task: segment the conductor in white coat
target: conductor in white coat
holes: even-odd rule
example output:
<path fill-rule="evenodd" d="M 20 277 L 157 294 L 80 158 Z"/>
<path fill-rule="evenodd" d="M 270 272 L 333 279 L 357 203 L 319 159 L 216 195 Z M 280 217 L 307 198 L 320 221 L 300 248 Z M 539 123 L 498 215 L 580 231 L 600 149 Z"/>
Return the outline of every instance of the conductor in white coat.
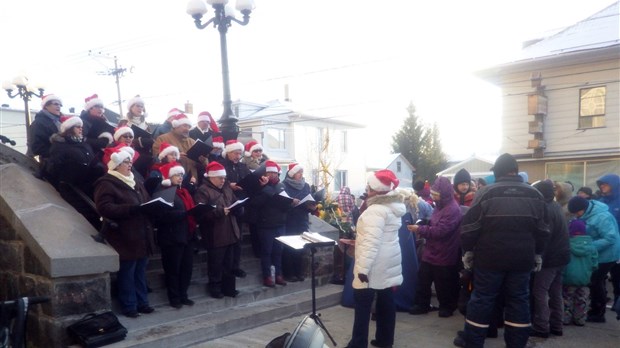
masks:
<path fill-rule="evenodd" d="M 403 197 L 394 191 L 400 182 L 391 170 L 380 170 L 368 176 L 367 195 L 367 207 L 358 220 L 355 248 L 355 255 L 353 288 L 355 305 L 355 314 L 352 337 L 347 346 L 351 348 L 368 348 L 369 325 L 373 298 L 377 295 L 376 310 L 376 330 L 375 339 L 371 340 L 370 344 L 375 347 L 392 347 L 394 340 L 396 308 L 393 298 L 393 287 L 398 286 L 402 283 L 401 254 L 398 235 L 398 231 L 401 226 L 401 218 L 406 212 Z"/>

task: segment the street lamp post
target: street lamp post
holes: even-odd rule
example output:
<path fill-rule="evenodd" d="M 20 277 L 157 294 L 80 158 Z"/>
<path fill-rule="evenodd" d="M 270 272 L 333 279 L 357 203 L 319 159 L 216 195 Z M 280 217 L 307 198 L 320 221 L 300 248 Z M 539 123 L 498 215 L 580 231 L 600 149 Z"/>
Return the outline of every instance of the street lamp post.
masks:
<path fill-rule="evenodd" d="M 230 90 L 228 60 L 226 34 L 229 26 L 234 22 L 244 26 L 249 23 L 250 14 L 254 7 L 254 0 L 237 0 L 235 8 L 243 14 L 243 21 L 237 20 L 234 16 L 234 9 L 228 4 L 228 0 L 206 0 L 206 5 L 204 0 L 190 0 L 187 7 L 187 13 L 191 15 L 194 19 L 195 24 L 198 29 L 204 29 L 213 23 L 213 26 L 218 29 L 220 36 L 221 56 L 223 87 L 223 113 L 219 121 L 222 134 L 224 140 L 236 139 L 239 132 L 239 128 L 237 124 L 238 119 L 233 111 Z M 214 17 L 203 24 L 201 21 L 202 16 L 207 12 L 207 4 L 211 5 L 215 12 Z"/>
<path fill-rule="evenodd" d="M 27 141 L 28 145 L 30 142 L 30 128 L 31 120 L 29 106 L 29 101 L 34 97 L 42 98 L 44 93 L 44 88 L 41 86 L 28 86 L 29 81 L 26 76 L 21 75 L 14 78 L 12 82 L 6 81 L 2 82 L 2 87 L 7 93 L 10 98 L 15 98 L 19 96 L 24 102 L 25 112 L 25 121 Z M 34 91 L 38 89 L 38 93 Z M 16 93 L 13 93 L 14 89 Z"/>

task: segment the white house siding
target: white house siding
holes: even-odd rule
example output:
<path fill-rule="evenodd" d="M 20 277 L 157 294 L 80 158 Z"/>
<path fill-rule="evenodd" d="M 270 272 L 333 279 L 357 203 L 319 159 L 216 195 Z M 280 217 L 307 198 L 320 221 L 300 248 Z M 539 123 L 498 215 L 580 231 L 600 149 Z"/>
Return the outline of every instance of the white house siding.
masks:
<path fill-rule="evenodd" d="M 16 142 L 16 146 L 12 146 L 9 144 L 6 145 L 26 155 L 27 149 L 27 144 L 25 124 L 25 115 L 23 110 L 19 110 L 4 108 L 0 108 L 0 134 Z M 34 117 L 33 113 L 30 117 Z"/>
<path fill-rule="evenodd" d="M 608 60 L 600 63 L 559 68 L 533 72 L 542 72 L 542 84 L 547 87 L 544 92 L 548 99 L 548 114 L 544 121 L 544 138 L 546 143 L 545 156 L 590 152 L 606 149 L 614 149 L 619 150 L 620 146 L 620 85 L 617 78 L 620 74 L 618 60 Z M 502 127 L 503 135 L 501 152 L 507 152 L 517 155 L 530 155 L 534 151 L 527 148 L 528 140 L 533 139 L 534 135 L 528 134 L 528 122 L 534 120 L 534 116 L 527 115 L 527 95 L 535 90 L 529 85 L 531 72 L 512 75 L 504 78 L 503 117 Z M 605 127 L 600 128 L 578 129 L 579 90 L 585 87 L 607 86 Z"/>

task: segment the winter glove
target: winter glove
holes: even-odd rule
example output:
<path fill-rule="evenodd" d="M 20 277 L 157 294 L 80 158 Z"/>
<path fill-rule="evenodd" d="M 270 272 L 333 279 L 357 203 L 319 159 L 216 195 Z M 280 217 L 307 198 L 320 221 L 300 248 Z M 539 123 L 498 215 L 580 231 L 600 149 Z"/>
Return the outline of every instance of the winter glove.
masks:
<path fill-rule="evenodd" d="M 369 281 L 368 276 L 366 274 L 358 273 L 358 277 L 361 282 L 364 283 L 368 283 Z"/>
<path fill-rule="evenodd" d="M 536 254 L 534 258 L 535 265 L 533 271 L 534 272 L 539 272 L 542 268 L 542 256 L 538 254 Z"/>
<path fill-rule="evenodd" d="M 473 267 L 474 255 L 473 251 L 468 251 L 463 255 L 462 260 L 465 270 L 471 270 Z"/>

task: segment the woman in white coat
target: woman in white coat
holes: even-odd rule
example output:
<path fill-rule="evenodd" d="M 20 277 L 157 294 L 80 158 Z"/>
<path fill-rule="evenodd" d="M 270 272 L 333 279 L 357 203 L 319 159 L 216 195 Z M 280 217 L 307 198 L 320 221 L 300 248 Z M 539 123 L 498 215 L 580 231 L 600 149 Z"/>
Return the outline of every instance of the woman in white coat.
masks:
<path fill-rule="evenodd" d="M 367 207 L 358 220 L 355 250 L 355 256 L 353 288 L 355 304 L 355 314 L 352 337 L 347 346 L 351 348 L 366 348 L 368 344 L 369 324 L 373 299 L 377 295 L 376 310 L 376 331 L 375 338 L 369 343 L 376 347 L 392 347 L 394 339 L 396 308 L 394 303 L 392 287 L 400 285 L 403 280 L 401 266 L 401 253 L 398 235 L 398 231 L 401 226 L 401 218 L 406 212 L 403 196 L 393 191 L 397 187 L 399 182 L 394 173 L 388 170 L 380 170 L 369 176 L 366 191 L 368 195 L 367 201 Z"/>

